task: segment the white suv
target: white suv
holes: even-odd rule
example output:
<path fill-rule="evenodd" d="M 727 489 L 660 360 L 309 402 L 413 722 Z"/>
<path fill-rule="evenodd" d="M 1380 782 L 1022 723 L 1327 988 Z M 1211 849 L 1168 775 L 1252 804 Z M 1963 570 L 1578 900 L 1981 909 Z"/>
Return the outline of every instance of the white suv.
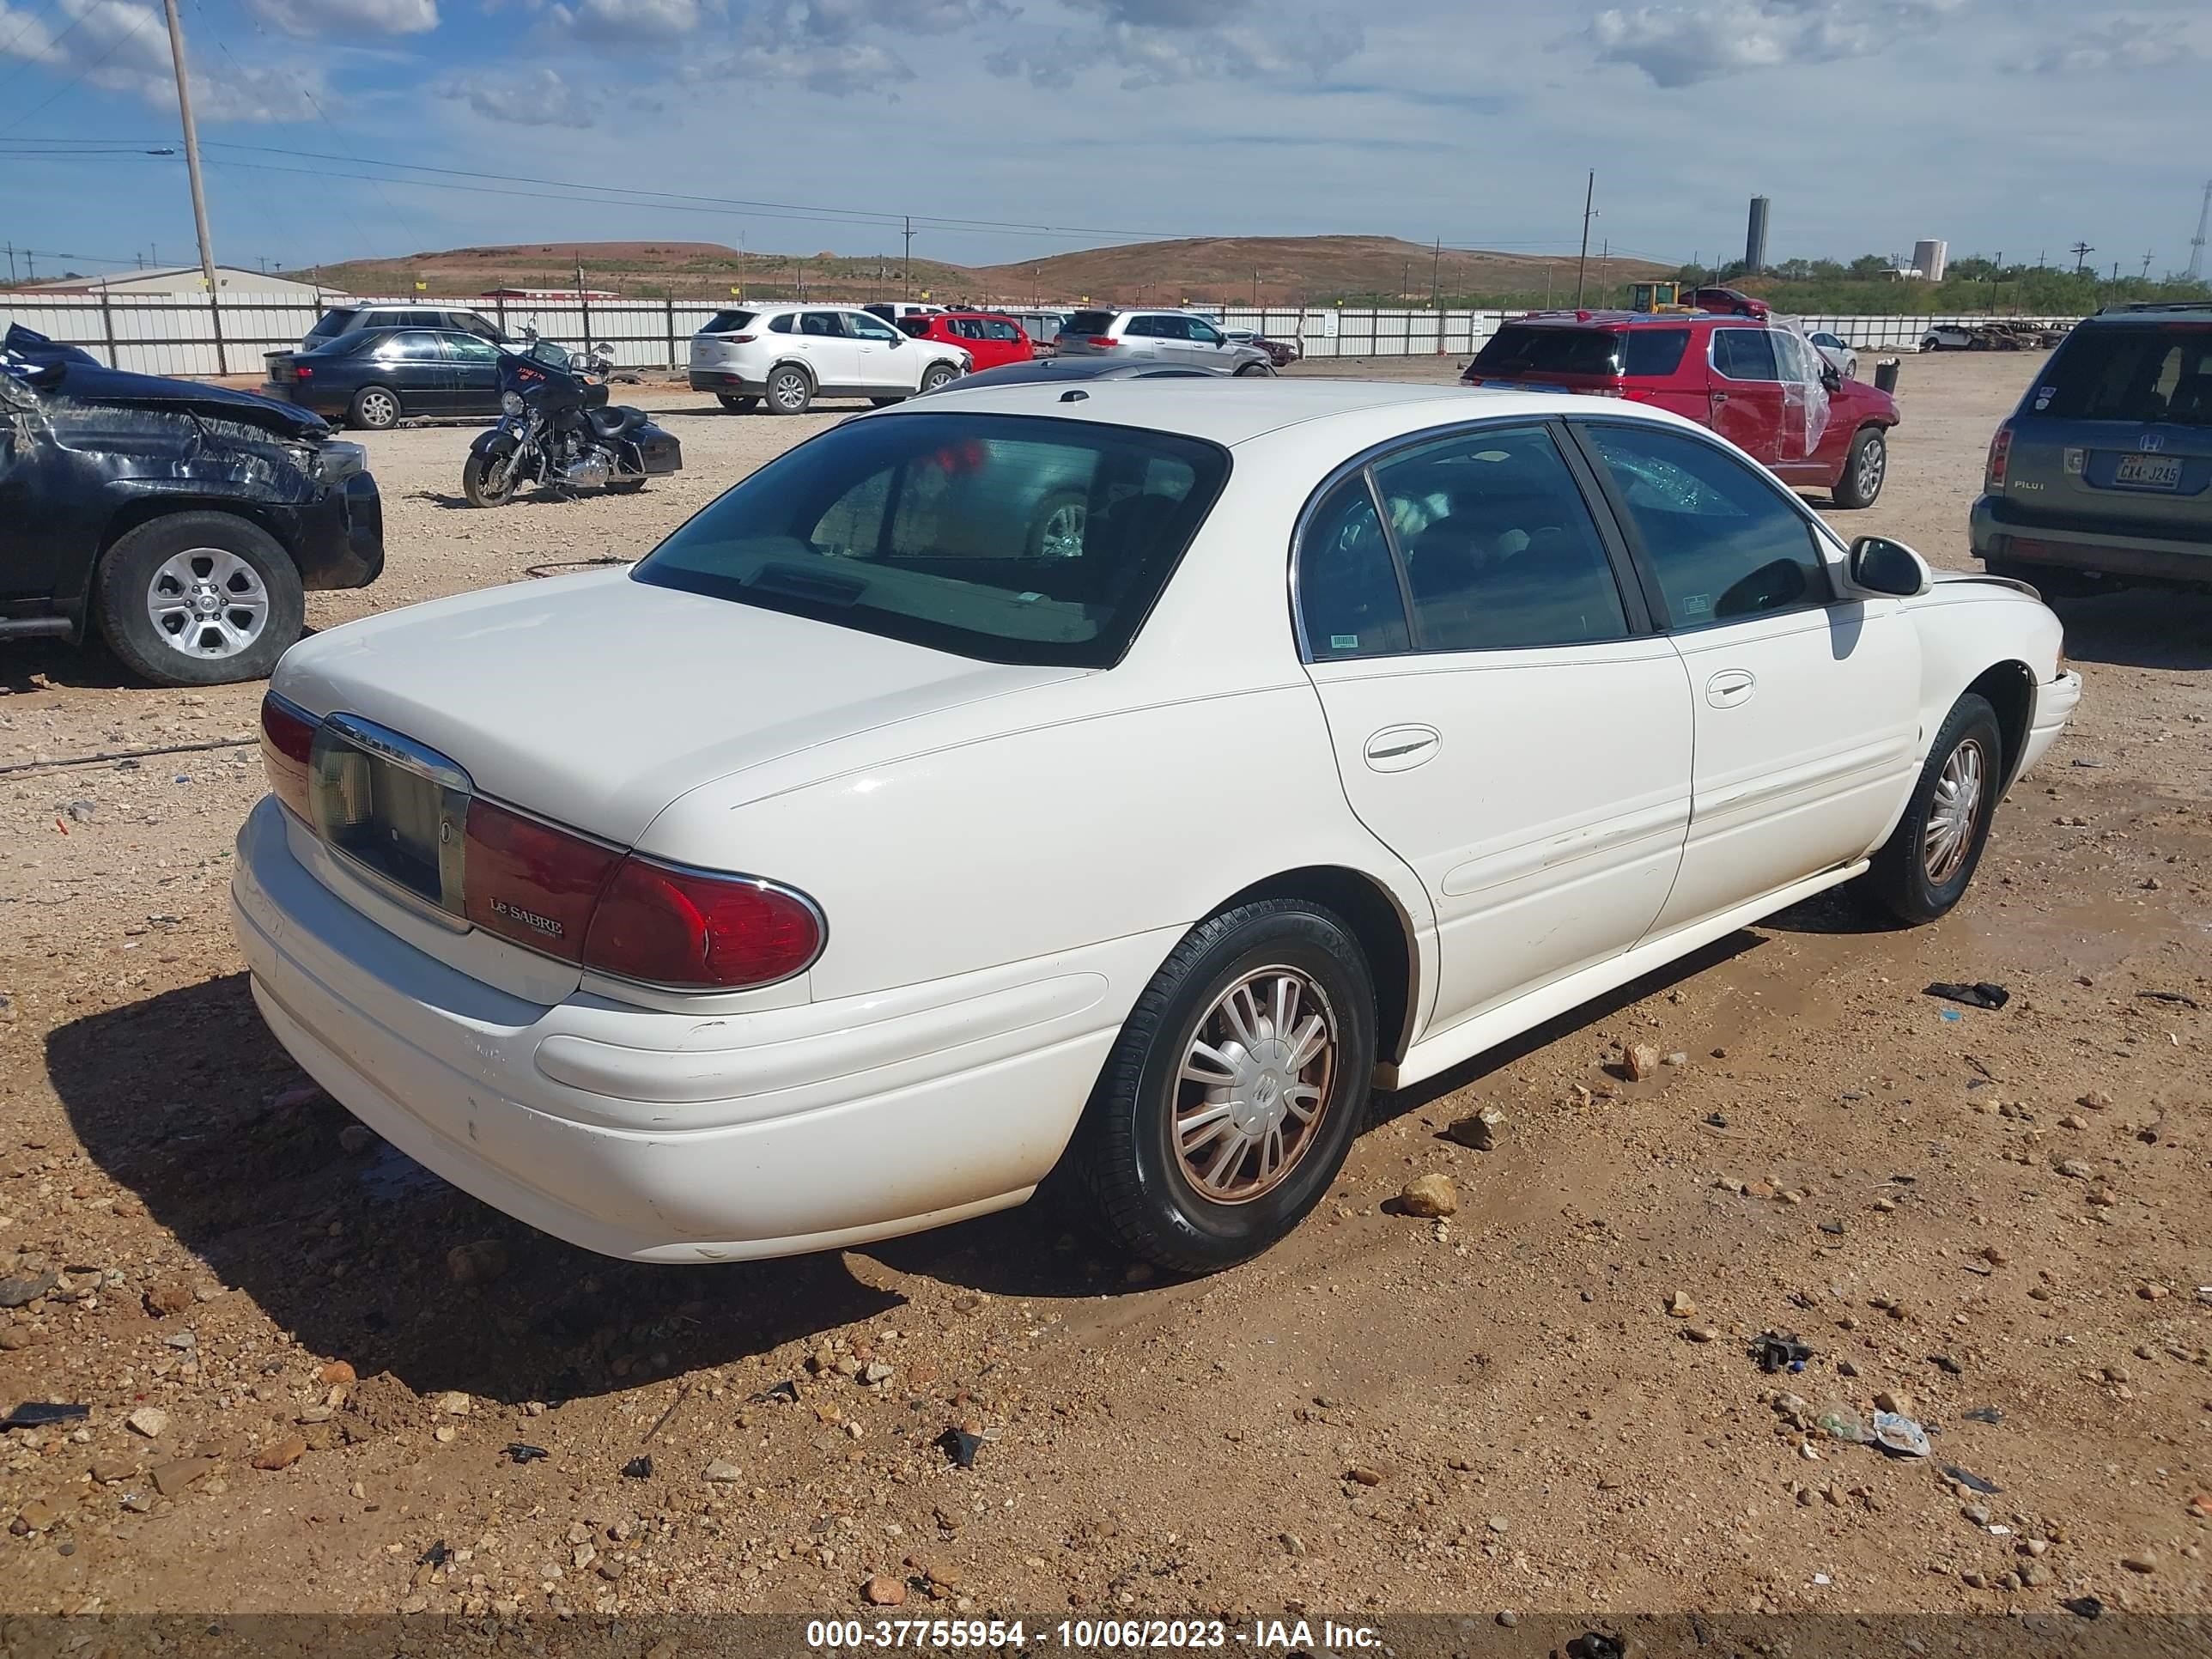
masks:
<path fill-rule="evenodd" d="M 864 397 L 879 405 L 939 388 L 969 370 L 973 357 L 957 345 L 910 338 L 892 325 L 854 306 L 779 304 L 730 308 L 716 314 L 691 340 L 689 380 L 693 390 L 714 392 L 726 409 L 748 412 L 765 399 L 771 413 L 794 415 L 805 411 L 817 397 Z"/>

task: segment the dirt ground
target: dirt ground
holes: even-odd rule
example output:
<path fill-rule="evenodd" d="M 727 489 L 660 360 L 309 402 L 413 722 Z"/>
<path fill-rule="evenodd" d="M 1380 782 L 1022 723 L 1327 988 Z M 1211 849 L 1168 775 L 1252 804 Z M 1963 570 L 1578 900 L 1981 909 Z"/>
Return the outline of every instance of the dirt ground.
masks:
<path fill-rule="evenodd" d="M 541 1612 L 856 1609 L 865 1581 L 933 1612 L 1798 1609 L 2205 1608 L 2212 1403 L 2207 1036 L 2212 1033 L 2212 599 L 2134 593 L 2067 606 L 2069 655 L 2088 682 L 2076 729 L 2007 802 L 1969 900 L 1938 927 L 1883 932 L 1838 896 L 1775 919 L 1418 1091 L 1385 1101 L 1324 1208 L 1263 1260 L 1203 1283 L 1133 1273 L 1048 1206 L 846 1255 L 714 1269 L 629 1267 L 539 1237 L 385 1152 L 289 1063 L 252 1010 L 224 910 L 231 836 L 262 786 L 251 746 L 22 769 L 21 763 L 250 736 L 258 687 L 185 695 L 128 688 L 100 659 L 15 650 L 0 662 L 0 1401 L 79 1402 L 88 1418 L 0 1436 L 1 1610 Z M 831 419 L 724 416 L 683 392 L 647 390 L 685 448 L 686 471 L 641 495 L 469 511 L 457 493 L 466 428 L 370 435 L 387 503 L 390 568 L 373 589 L 310 599 L 314 626 L 592 557 L 631 556 L 746 470 Z M 1879 507 L 1838 523 L 1893 533 L 1957 568 L 1985 443 L 2034 360 L 1907 356 L 1889 484 Z M 1866 1417 L 1893 1394 L 1936 1435 L 1931 1461 L 1891 1460 L 1808 1427 L 1832 1406 Z M 1459 1184 L 1460 1213 L 1439 1224 L 1383 1209 L 1411 1177 L 1435 1170 Z M 1802 1375 L 1763 1376 L 1747 1344 L 1767 1327 L 1796 1333 L 1815 1352 Z M 2002 1012 L 1951 1011 L 1921 990 L 1936 979 L 2008 985 Z M 1495 1151 L 1468 1151 L 1439 1132 L 1486 1104 L 1507 1114 Z M 1687 1056 L 1639 1084 L 1602 1070 L 1630 1041 Z M 963 1425 L 983 1437 L 971 1468 L 955 1467 L 939 1439 Z M 1445 380 L 1455 365 L 1431 359 L 1376 368 Z"/>

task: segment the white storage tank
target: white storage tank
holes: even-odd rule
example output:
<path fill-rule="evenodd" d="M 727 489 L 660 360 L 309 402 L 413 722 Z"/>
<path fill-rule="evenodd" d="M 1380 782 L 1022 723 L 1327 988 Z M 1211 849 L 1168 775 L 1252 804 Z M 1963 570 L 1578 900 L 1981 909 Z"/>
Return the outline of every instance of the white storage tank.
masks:
<path fill-rule="evenodd" d="M 1911 264 L 1923 278 L 1930 282 L 1943 281 L 1948 254 L 1948 246 L 1945 240 L 1923 239 L 1916 242 Z"/>

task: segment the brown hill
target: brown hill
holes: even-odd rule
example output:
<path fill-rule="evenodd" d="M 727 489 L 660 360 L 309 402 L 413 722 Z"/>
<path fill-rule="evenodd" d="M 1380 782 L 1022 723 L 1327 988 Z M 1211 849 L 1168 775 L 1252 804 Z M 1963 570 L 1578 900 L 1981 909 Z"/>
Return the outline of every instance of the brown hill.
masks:
<path fill-rule="evenodd" d="M 1237 303 L 1425 302 L 1434 290 L 1447 300 L 1565 298 L 1571 293 L 1575 258 L 1431 247 L 1384 236 L 1198 238 L 1110 246 L 976 269 L 917 258 L 908 277 L 895 253 L 861 256 L 746 252 L 710 242 L 570 242 L 471 247 L 325 265 L 303 273 L 354 294 L 470 296 L 496 288 L 564 289 L 574 286 L 580 264 L 586 287 L 647 297 L 726 298 L 737 288 L 756 301 L 814 295 L 848 301 L 916 296 L 1010 305 L 1090 300 L 1101 303 Z M 1650 262 L 1616 258 L 1605 264 L 1592 256 L 1590 284 L 1670 274 Z"/>

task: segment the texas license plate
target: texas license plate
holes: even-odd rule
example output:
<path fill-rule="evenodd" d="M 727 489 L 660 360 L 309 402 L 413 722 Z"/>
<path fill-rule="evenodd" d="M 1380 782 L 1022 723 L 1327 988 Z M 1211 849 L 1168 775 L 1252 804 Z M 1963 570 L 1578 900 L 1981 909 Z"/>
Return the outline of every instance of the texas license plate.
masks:
<path fill-rule="evenodd" d="M 2120 457 L 2115 473 L 2115 483 L 2119 486 L 2145 489 L 2173 489 L 2179 487 L 2183 465 L 2179 458 L 2138 454 Z"/>

